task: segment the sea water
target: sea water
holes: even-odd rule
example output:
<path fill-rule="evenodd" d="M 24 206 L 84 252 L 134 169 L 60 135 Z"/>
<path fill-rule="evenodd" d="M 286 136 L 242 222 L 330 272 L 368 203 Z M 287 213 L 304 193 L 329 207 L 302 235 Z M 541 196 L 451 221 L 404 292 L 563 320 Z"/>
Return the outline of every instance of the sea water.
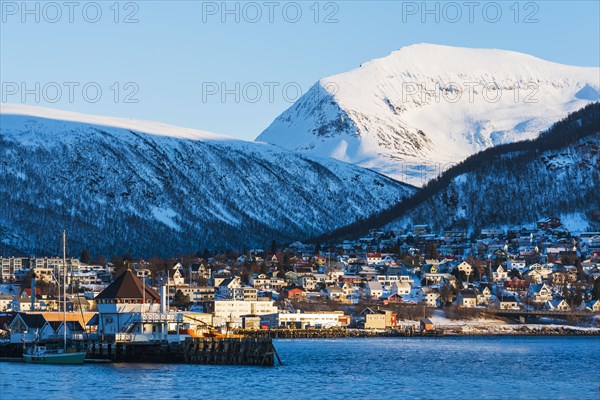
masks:
<path fill-rule="evenodd" d="M 445 337 L 436 338 L 297 339 L 273 341 L 284 365 L 271 367 L 134 364 L 114 364 L 74 366 L 33 365 L 18 363 L 0 363 L 0 399 L 277 399 L 470 399 L 481 398 L 504 399 L 600 399 L 600 337 Z"/>

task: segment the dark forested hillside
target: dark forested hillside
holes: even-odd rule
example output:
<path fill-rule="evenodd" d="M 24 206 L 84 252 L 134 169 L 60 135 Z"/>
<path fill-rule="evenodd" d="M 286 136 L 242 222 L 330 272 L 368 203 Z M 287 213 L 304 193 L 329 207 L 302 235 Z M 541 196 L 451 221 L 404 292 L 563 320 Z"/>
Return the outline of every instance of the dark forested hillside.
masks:
<path fill-rule="evenodd" d="M 268 245 L 273 240 L 283 243 L 318 234 L 361 217 L 367 217 L 413 192 L 412 188 L 368 170 L 332 160 L 311 158 L 269 145 L 222 139 L 190 140 L 154 135 L 123 129 L 21 115 L 1 115 L 0 123 L 0 251 L 2 255 L 18 254 L 59 255 L 60 231 L 67 230 L 71 254 L 78 255 L 84 247 L 94 255 L 110 256 L 127 253 L 141 257 L 187 254 L 208 248 L 212 250 L 237 249 Z"/>
<path fill-rule="evenodd" d="M 534 221 L 539 217 L 558 214 L 581 213 L 585 214 L 593 226 L 600 226 L 598 215 L 600 208 L 600 103 L 594 103 L 566 117 L 535 139 L 493 147 L 468 158 L 463 162 L 452 167 L 413 196 L 376 215 L 335 231 L 318 239 L 323 240 L 348 236 L 357 236 L 372 228 L 378 228 L 393 222 L 430 224 L 437 228 L 475 228 L 493 225 L 518 224 Z"/>

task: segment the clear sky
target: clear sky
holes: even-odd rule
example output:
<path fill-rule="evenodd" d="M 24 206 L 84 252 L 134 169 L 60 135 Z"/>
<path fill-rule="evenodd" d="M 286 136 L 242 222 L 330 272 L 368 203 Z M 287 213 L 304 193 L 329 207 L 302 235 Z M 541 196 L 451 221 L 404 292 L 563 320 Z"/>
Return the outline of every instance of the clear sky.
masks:
<path fill-rule="evenodd" d="M 600 66 L 600 1 L 458 1 L 454 2 L 390 1 L 301 1 L 295 2 L 263 1 L 252 2 L 170 1 L 92 2 L 84 1 L 30 2 L 0 0 L 0 74 L 2 102 L 31 104 L 93 114 L 152 120 L 215 132 L 252 140 L 298 97 L 298 91 L 305 91 L 320 78 L 351 69 L 370 59 L 384 56 L 405 45 L 427 43 L 515 50 L 556 62 L 582 66 Z"/>

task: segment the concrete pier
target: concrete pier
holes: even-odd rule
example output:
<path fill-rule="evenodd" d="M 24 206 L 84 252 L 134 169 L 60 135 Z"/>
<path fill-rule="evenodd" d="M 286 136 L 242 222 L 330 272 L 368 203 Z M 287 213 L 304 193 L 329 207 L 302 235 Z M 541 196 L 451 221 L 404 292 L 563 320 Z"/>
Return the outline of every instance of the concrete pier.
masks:
<path fill-rule="evenodd" d="M 87 358 L 98 359 L 108 359 L 114 362 L 167 363 L 211 364 L 216 365 L 240 365 L 273 366 L 276 353 L 271 338 L 187 338 L 184 342 L 178 343 L 154 342 L 134 343 L 95 342 L 89 343 Z"/>

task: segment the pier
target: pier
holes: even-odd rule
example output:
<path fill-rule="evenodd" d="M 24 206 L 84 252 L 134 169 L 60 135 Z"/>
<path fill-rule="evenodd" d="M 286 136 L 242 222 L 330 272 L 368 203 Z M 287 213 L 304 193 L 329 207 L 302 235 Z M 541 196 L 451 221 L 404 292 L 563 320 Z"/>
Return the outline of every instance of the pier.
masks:
<path fill-rule="evenodd" d="M 88 358 L 99 359 L 108 359 L 113 362 L 156 363 L 179 363 L 217 365 L 237 365 L 274 366 L 276 354 L 271 338 L 253 338 L 249 337 L 237 338 L 188 338 L 184 341 L 171 343 L 163 342 L 144 342 L 140 343 L 132 342 L 118 343 L 120 342 L 96 343 L 92 342 L 88 346 Z"/>
<path fill-rule="evenodd" d="M 244 337 L 209 338 L 188 338 L 182 342 L 101 342 L 91 341 L 87 343 L 80 343 L 80 347 L 86 349 L 86 363 L 130 363 L 189 364 L 225 365 L 274 366 L 276 357 L 280 365 L 282 363 L 273 345 L 271 338 L 265 337 L 260 338 Z M 23 348 L 22 344 L 2 344 L 0 348 L 0 361 L 22 361 Z"/>

